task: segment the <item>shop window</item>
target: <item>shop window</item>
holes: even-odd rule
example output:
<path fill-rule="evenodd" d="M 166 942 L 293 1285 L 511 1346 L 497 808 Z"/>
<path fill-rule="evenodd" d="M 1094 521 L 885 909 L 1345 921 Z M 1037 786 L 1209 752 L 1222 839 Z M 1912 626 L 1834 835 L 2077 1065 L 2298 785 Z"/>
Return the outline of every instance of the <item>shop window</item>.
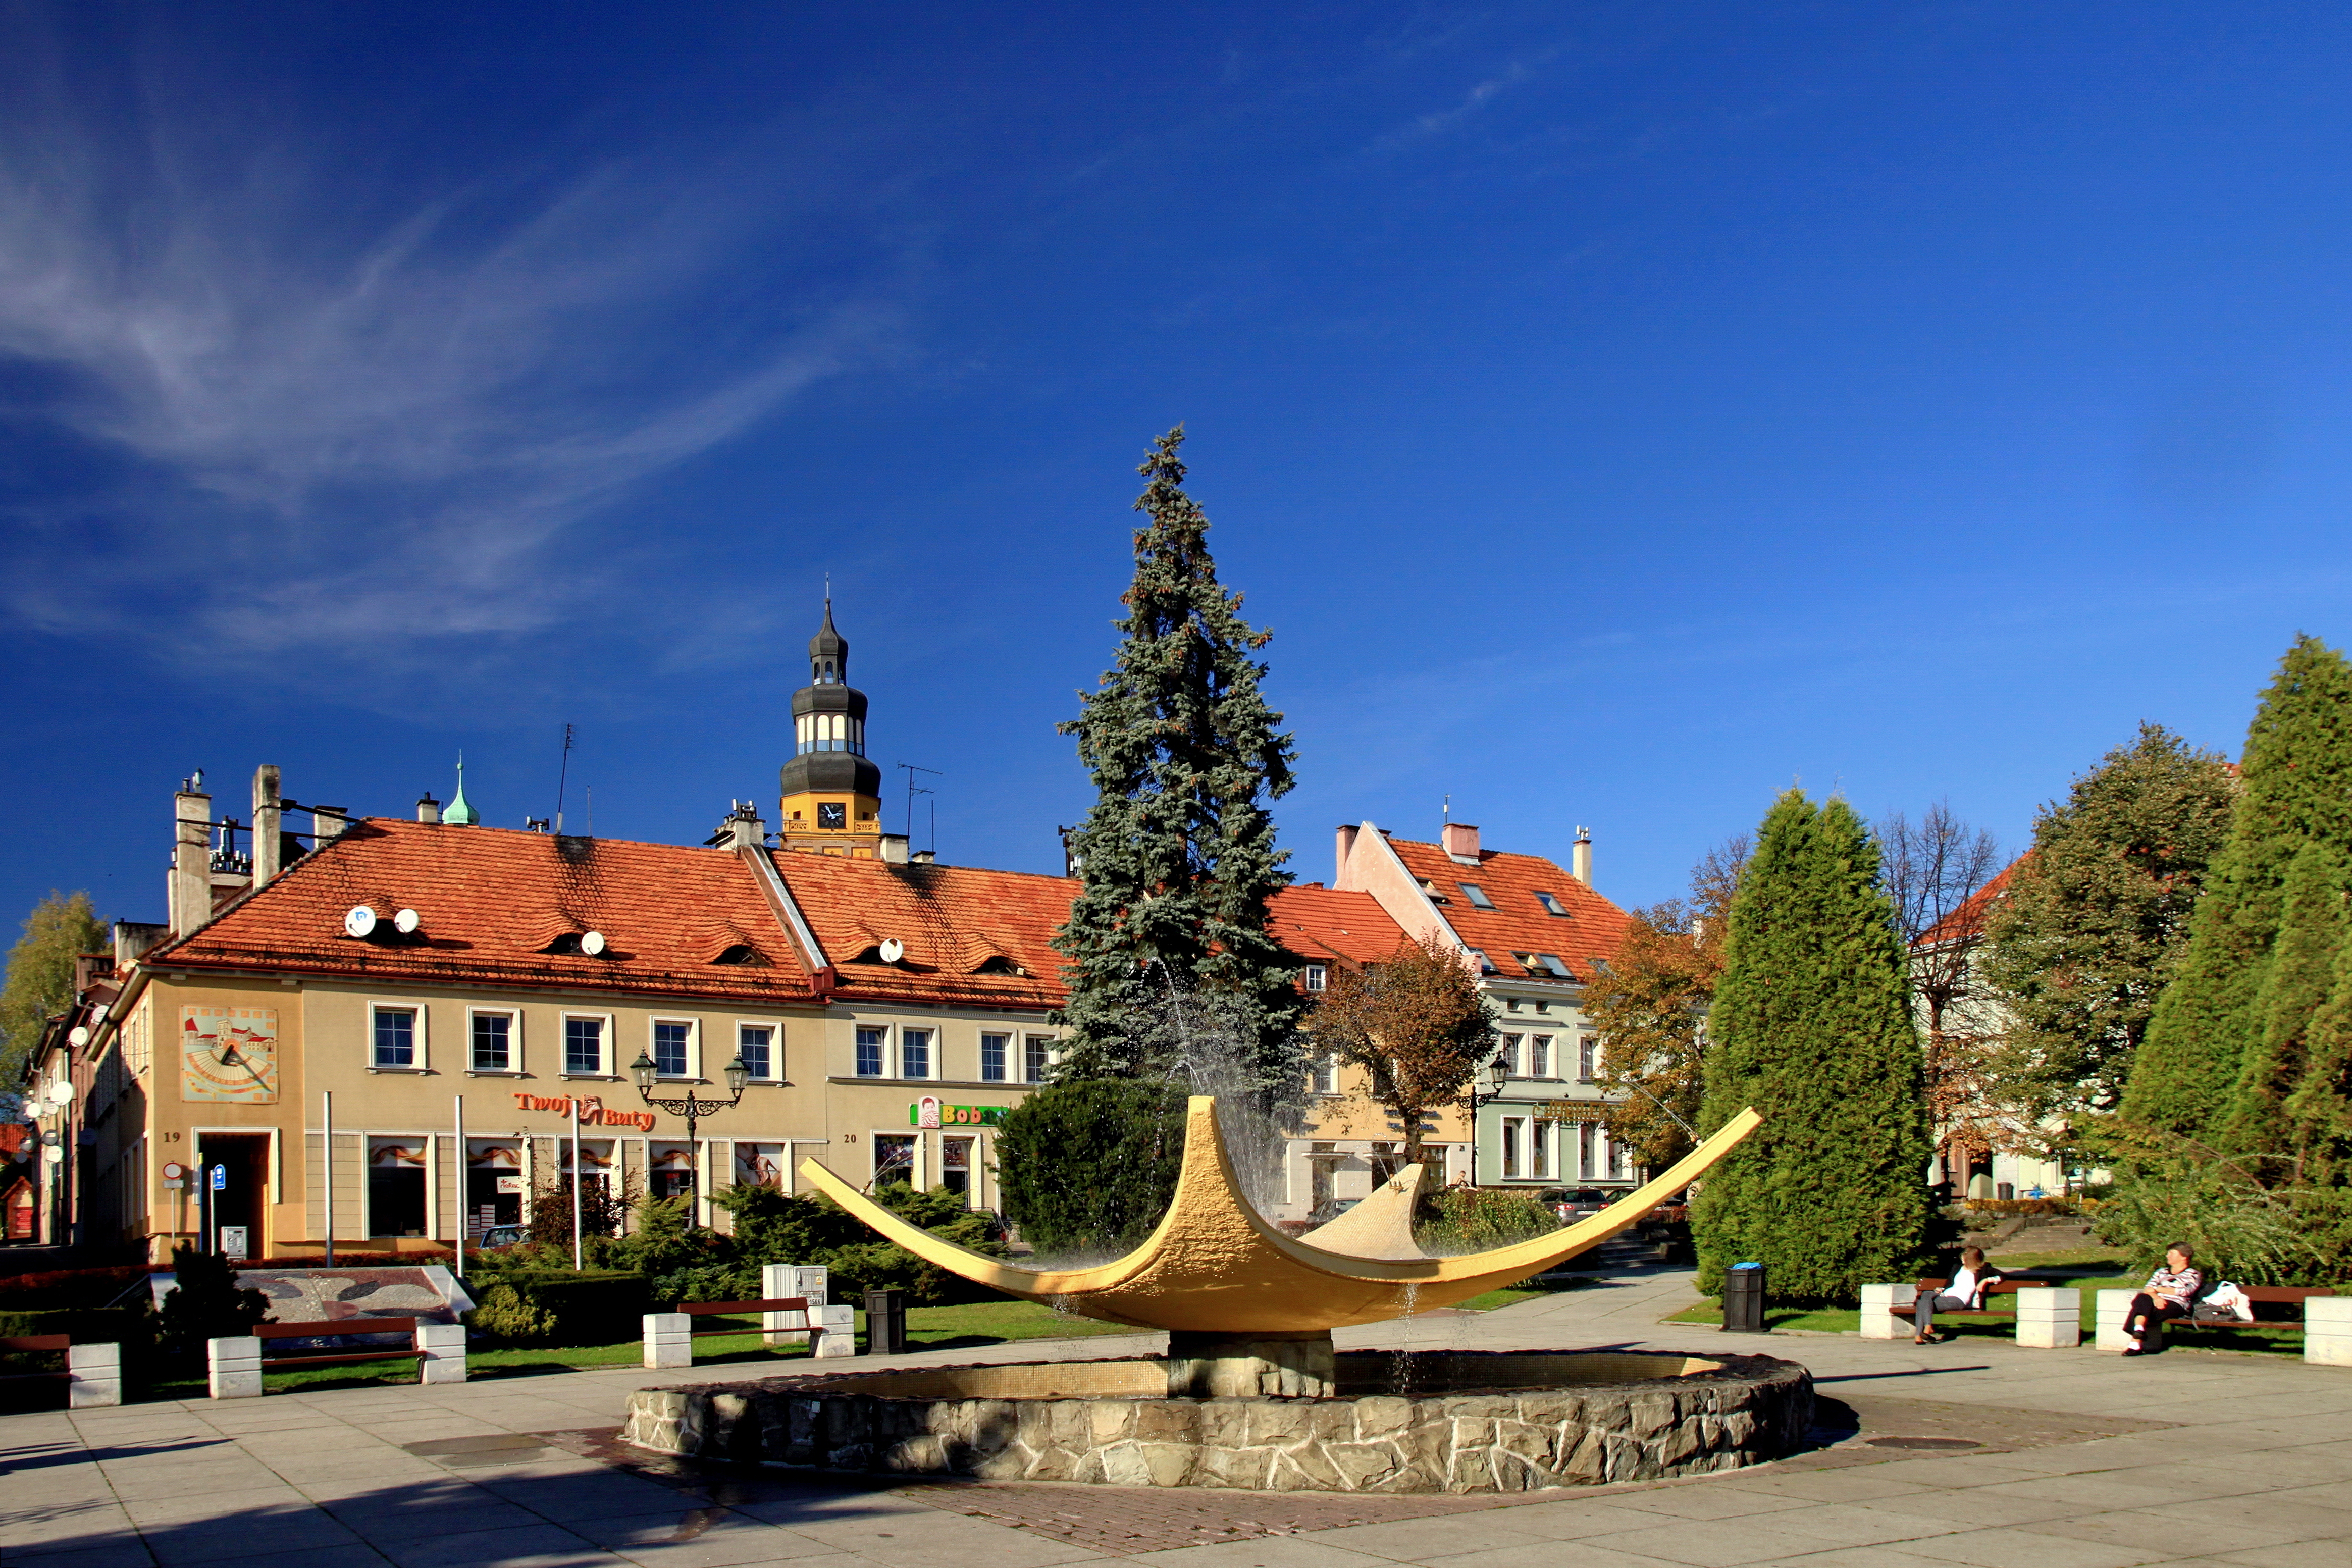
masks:
<path fill-rule="evenodd" d="M 965 1200 L 968 1207 L 972 1193 L 973 1138 L 946 1137 L 941 1140 L 941 1162 L 940 1183 L 948 1191 Z"/>
<path fill-rule="evenodd" d="M 916 1138 L 911 1135 L 877 1134 L 872 1141 L 874 1173 L 871 1186 L 877 1189 L 894 1183 L 912 1184 L 914 1177 Z"/>
<path fill-rule="evenodd" d="M 999 1033 L 982 1033 L 980 1037 L 981 1080 L 990 1082 L 1005 1081 L 1010 1036 Z"/>
<path fill-rule="evenodd" d="M 666 1147 L 655 1146 L 649 1155 L 648 1190 L 657 1201 L 693 1195 L 697 1187 L 693 1152 L 683 1144 Z"/>
<path fill-rule="evenodd" d="M 369 1148 L 367 1233 L 372 1237 L 423 1237 L 426 1231 L 425 1140 L 370 1139 Z"/>
<path fill-rule="evenodd" d="M 519 1225 L 523 1219 L 524 1182 L 519 1148 L 512 1143 L 468 1141 L 466 1205 L 468 1235 L 477 1237 L 491 1226 Z"/>

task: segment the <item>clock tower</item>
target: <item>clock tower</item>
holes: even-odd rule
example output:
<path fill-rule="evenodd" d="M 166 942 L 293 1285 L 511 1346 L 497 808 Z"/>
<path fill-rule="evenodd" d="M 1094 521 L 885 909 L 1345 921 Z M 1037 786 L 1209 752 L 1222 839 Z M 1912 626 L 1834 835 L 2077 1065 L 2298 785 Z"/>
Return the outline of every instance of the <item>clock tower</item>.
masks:
<path fill-rule="evenodd" d="M 784 848 L 877 858 L 881 851 L 879 768 L 866 756 L 865 728 L 867 710 L 866 695 L 846 684 L 848 644 L 835 627 L 828 595 L 823 626 L 810 642 L 811 681 L 792 697 L 796 754 L 780 770 L 780 840 Z"/>

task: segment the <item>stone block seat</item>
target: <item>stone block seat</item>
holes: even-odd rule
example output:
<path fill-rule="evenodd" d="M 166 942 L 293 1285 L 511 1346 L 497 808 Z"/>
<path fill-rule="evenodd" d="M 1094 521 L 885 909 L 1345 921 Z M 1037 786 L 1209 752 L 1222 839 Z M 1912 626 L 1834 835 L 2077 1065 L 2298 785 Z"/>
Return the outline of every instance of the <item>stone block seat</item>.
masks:
<path fill-rule="evenodd" d="M 61 1354 L 65 1363 L 59 1370 L 0 1374 L 0 1382 L 37 1381 L 62 1381 L 67 1386 L 68 1408 L 89 1408 L 119 1405 L 121 1402 L 121 1345 L 113 1343 L 74 1345 L 68 1333 L 48 1335 L 0 1337 L 0 1352 Z"/>
<path fill-rule="evenodd" d="M 357 1317 L 284 1323 L 262 1322 L 251 1335 L 217 1338 L 209 1342 L 209 1398 L 257 1397 L 262 1394 L 264 1372 L 303 1367 L 413 1360 L 418 1363 L 420 1384 L 463 1382 L 466 1378 L 466 1330 L 463 1324 L 442 1324 L 415 1318 Z M 412 1342 L 406 1347 L 294 1349 L 275 1356 L 264 1352 L 269 1342 L 288 1340 L 338 1340 L 405 1333 Z"/>

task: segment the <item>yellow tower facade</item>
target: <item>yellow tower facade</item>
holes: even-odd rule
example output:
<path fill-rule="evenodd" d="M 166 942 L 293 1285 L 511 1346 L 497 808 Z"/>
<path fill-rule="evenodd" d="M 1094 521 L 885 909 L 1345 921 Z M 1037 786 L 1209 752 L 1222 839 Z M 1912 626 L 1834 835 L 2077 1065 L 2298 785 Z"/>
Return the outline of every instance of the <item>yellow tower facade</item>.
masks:
<path fill-rule="evenodd" d="M 866 696 L 846 683 L 847 643 L 835 626 L 828 596 L 823 626 L 810 642 L 811 682 L 793 695 L 795 755 L 780 769 L 780 839 L 782 848 L 878 858 L 883 851 L 878 767 L 866 756 Z"/>

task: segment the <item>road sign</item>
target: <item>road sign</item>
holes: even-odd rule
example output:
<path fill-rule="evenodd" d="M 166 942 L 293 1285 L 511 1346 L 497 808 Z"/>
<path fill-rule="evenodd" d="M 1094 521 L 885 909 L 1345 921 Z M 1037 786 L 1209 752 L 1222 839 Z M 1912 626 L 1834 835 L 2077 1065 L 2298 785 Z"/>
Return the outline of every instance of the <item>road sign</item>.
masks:
<path fill-rule="evenodd" d="M 166 1163 L 163 1168 L 163 1174 L 167 1179 L 175 1182 L 186 1174 L 185 1167 L 178 1163 Z"/>
<path fill-rule="evenodd" d="M 211 1190 L 216 1192 L 225 1191 L 226 1184 L 226 1169 L 225 1164 L 216 1164 L 211 1167 L 209 1184 Z"/>

